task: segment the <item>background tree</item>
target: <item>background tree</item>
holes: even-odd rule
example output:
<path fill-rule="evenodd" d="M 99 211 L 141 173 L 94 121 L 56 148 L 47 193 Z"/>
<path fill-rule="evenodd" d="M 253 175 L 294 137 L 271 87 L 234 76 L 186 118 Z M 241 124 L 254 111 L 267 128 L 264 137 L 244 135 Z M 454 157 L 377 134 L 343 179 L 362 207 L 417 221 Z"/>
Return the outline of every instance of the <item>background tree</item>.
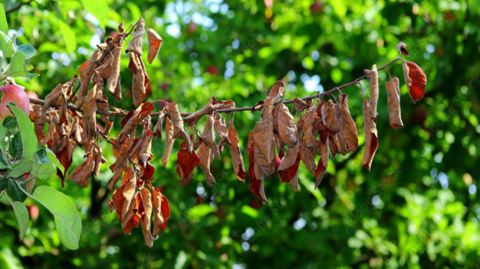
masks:
<path fill-rule="evenodd" d="M 276 80 L 287 77 L 287 98 L 310 95 L 314 91 L 331 88 L 360 76 L 373 63 L 384 64 L 397 56 L 395 45 L 402 40 L 409 45 L 410 58 L 422 67 L 429 80 L 425 98 L 414 106 L 408 97 L 406 86 L 401 82 L 404 129 L 392 130 L 388 123 L 386 93 L 382 84 L 379 103 L 378 131 L 381 142 L 371 173 L 361 169 L 362 155 L 353 153 L 329 163 L 326 176 L 318 190 L 314 190 L 314 177 L 300 164 L 300 192 L 295 194 L 276 177 L 266 182 L 266 191 L 270 204 L 264 204 L 236 179 L 229 158 L 211 164 L 218 184 L 209 188 L 201 170 L 194 170 L 189 183 L 184 184 L 175 173 L 175 154 L 166 169 L 161 168 L 160 158 L 165 146 L 163 142 L 154 141 L 155 182 L 162 186 L 172 209 L 169 226 L 151 250 L 145 247 L 140 229 L 133 230 L 132 235 L 123 235 L 114 213 L 109 213 L 105 201 L 111 197 L 105 185 L 112 175 L 108 167 L 102 167 L 101 175 L 86 190 L 68 182 L 63 190 L 57 178 L 44 182 L 68 195 L 79 209 L 84 225 L 79 252 L 68 251 L 61 245 L 51 217 L 41 211 L 21 242 L 18 237 L 18 229 L 10 208 L 0 204 L 0 266 L 43 268 L 62 266 L 129 268 L 191 268 L 270 267 L 279 268 L 382 267 L 396 268 L 479 267 L 480 248 L 478 220 L 480 211 L 477 189 L 479 173 L 475 166 L 478 161 L 480 142 L 478 91 L 480 85 L 478 56 L 480 6 L 474 1 L 391 2 L 387 1 L 342 4 L 338 1 L 255 1 L 158 2 L 154 1 L 38 1 L 19 7 L 20 1 L 4 1 L 10 28 L 16 30 L 18 44 L 30 43 L 38 50 L 30 62 L 40 76 L 30 81 L 16 81 L 43 98 L 59 83 L 68 81 L 93 51 L 93 47 L 107 36 L 114 35 L 119 22 L 134 23 L 141 15 L 164 39 L 159 56 L 147 70 L 152 82 L 149 100 L 170 100 L 180 104 L 180 111 L 194 111 L 201 108 L 212 94 L 221 99 L 234 99 L 238 106 L 248 106 L 262 100 Z M 260 117 L 259 113 L 246 112 L 235 117 L 242 148 L 246 147 L 248 132 Z M 357 86 L 345 89 L 350 96 L 350 108 L 359 126 L 363 126 L 361 94 Z M 122 60 L 122 84 L 125 96 L 132 83 L 125 56 Z M 117 108 L 132 109 L 131 97 L 126 96 L 122 101 L 112 102 Z M 83 161 L 80 149 L 74 156 L 73 168 Z M 401 77 L 400 63 L 390 68 L 391 73 Z M 32 217 L 38 209 L 33 204 L 29 209 Z M 380 72 L 380 81 L 386 81 L 387 73 Z M 110 164 L 114 157 L 103 151 Z"/>

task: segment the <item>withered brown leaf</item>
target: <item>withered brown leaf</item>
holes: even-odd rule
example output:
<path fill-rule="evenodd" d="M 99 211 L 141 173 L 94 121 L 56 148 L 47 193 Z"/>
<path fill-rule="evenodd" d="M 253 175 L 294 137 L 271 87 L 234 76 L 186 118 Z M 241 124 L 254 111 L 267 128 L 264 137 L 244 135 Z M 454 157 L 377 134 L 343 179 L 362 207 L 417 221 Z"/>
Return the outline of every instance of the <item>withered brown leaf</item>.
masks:
<path fill-rule="evenodd" d="M 170 214 L 170 210 L 168 200 L 160 191 L 160 190 L 154 187 L 153 190 L 153 203 L 154 217 L 154 221 L 153 238 L 157 238 L 158 233 L 166 228 L 168 218 L 169 218 Z"/>
<path fill-rule="evenodd" d="M 352 117 L 349 110 L 348 99 L 348 95 L 342 94 L 340 96 L 340 100 L 342 109 L 343 121 L 343 130 L 342 135 L 344 136 L 346 145 L 347 145 L 347 150 L 351 152 L 357 150 L 358 146 L 358 133 L 355 122 Z"/>
<path fill-rule="evenodd" d="M 371 116 L 371 110 L 368 101 L 363 97 L 364 109 L 364 117 L 365 139 L 365 150 L 363 159 L 362 166 L 370 171 L 372 162 L 378 147 L 378 140 L 376 124 Z"/>
<path fill-rule="evenodd" d="M 196 151 L 189 152 L 187 148 L 187 143 L 183 142 L 181 145 L 177 155 L 177 167 L 176 171 L 179 176 L 180 176 L 182 180 L 186 181 L 190 180 L 190 175 L 194 168 L 199 165 L 200 161 L 200 159 L 195 152 Z"/>
<path fill-rule="evenodd" d="M 295 146 L 297 142 L 297 128 L 294 117 L 290 113 L 287 106 L 282 103 L 277 105 L 279 110 L 278 111 L 278 129 L 279 135 L 281 139 L 287 146 L 291 148 Z"/>
<path fill-rule="evenodd" d="M 107 88 L 110 93 L 112 93 L 117 100 L 121 100 L 122 98 L 121 88 L 119 87 L 120 83 L 120 61 L 121 57 L 120 57 L 123 46 L 122 44 L 115 44 L 113 47 L 112 51 L 112 55 L 113 59 L 111 65 L 110 73 L 109 78 L 107 84 Z"/>
<path fill-rule="evenodd" d="M 242 153 L 241 153 L 239 145 L 239 139 L 238 134 L 235 128 L 233 118 L 233 114 L 232 117 L 230 121 L 230 125 L 229 129 L 228 136 L 231 142 L 230 149 L 231 156 L 234 169 L 237 179 L 243 182 L 245 181 L 246 175 Z"/>
<path fill-rule="evenodd" d="M 150 64 L 151 64 L 157 55 L 161 47 L 162 41 L 162 39 L 159 34 L 154 31 L 154 30 L 150 28 L 150 29 L 147 30 L 148 40 L 148 55 L 147 59 Z"/>
<path fill-rule="evenodd" d="M 264 176 L 255 160 L 254 147 L 254 141 L 253 132 L 250 132 L 248 141 L 247 150 L 249 157 L 249 167 L 248 172 L 250 181 L 249 184 L 251 192 L 260 198 L 264 201 L 268 203 L 264 190 Z M 260 174 L 259 178 L 255 175 Z M 260 170 L 260 173 L 257 172 Z"/>
<path fill-rule="evenodd" d="M 406 62 L 409 71 L 408 76 L 411 80 L 411 84 L 407 84 L 408 88 L 409 94 L 411 97 L 413 102 L 415 103 L 423 98 L 425 92 L 427 80 L 427 78 L 424 72 L 416 63 L 412 62 Z"/>
<path fill-rule="evenodd" d="M 371 111 L 371 116 L 376 123 L 377 113 L 377 106 L 379 93 L 378 76 L 378 71 L 375 63 L 372 67 L 372 70 L 364 69 L 366 76 L 370 79 L 370 83 L 369 87 L 370 91 L 370 97 L 369 103 Z"/>
<path fill-rule="evenodd" d="M 145 22 L 142 16 L 137 22 L 137 24 L 132 39 L 128 45 L 126 52 L 128 53 L 131 52 L 135 53 L 137 55 L 141 56 L 143 52 L 142 51 L 142 37 L 145 31 Z"/>
<path fill-rule="evenodd" d="M 396 76 L 392 80 L 387 82 L 386 85 L 388 97 L 389 122 L 391 127 L 397 129 L 403 127 L 403 122 L 401 116 L 400 95 L 399 80 Z"/>
<path fill-rule="evenodd" d="M 140 222 L 146 245 L 150 248 L 153 246 L 153 240 L 152 235 L 150 231 L 150 222 L 153 209 L 152 200 L 152 196 L 150 192 L 147 188 L 143 187 L 140 192 L 141 200 L 141 208 L 144 210 L 139 210 L 138 214 L 140 215 Z"/>
<path fill-rule="evenodd" d="M 202 140 L 205 145 L 211 150 L 217 160 L 221 161 L 221 157 L 220 152 L 215 140 L 214 123 L 214 115 L 208 115 L 205 127 L 205 129 L 202 136 Z"/>

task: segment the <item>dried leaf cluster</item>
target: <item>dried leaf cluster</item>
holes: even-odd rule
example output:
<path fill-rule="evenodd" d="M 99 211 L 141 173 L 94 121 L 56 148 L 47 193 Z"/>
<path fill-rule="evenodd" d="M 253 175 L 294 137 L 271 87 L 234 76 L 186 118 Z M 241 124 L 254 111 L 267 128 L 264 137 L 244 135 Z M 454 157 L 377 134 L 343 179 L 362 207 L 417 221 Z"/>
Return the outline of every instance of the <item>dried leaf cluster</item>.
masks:
<path fill-rule="evenodd" d="M 39 144 L 48 145 L 66 169 L 64 173 L 58 172 L 63 185 L 70 169 L 74 149 L 79 146 L 84 149 L 84 162 L 70 172 L 68 177 L 79 186 L 87 187 L 94 175 L 98 176 L 102 165 L 108 161 L 102 156 L 101 137 L 111 145 L 116 160 L 108 166 L 113 175 L 108 184 L 109 191 L 113 191 L 112 199 L 108 202 L 111 212 L 115 211 L 124 233 L 129 234 L 132 228 L 141 226 L 146 244 L 151 248 L 159 232 L 165 230 L 170 212 L 168 201 L 160 189 L 152 185 L 155 169 L 150 162 L 154 155 L 151 151 L 153 138 L 165 139 L 165 149 L 162 159 L 162 166 L 167 167 L 176 139 L 182 140 L 177 155 L 176 172 L 182 180 L 188 181 L 191 174 L 197 166 L 202 170 L 209 185 L 217 183 L 210 167 L 214 160 L 220 161 L 227 144 L 236 179 L 244 182 L 248 173 L 250 191 L 264 201 L 268 202 L 264 189 L 265 177 L 271 178 L 278 173 L 282 183 L 288 183 L 295 191 L 299 190 L 298 171 L 301 161 L 315 176 L 315 187 L 319 186 L 327 171 L 329 160 L 333 160 L 338 154 L 345 155 L 359 149 L 358 131 L 349 109 L 348 96 L 342 93 L 336 98 L 325 100 L 318 98 L 314 101 L 305 101 L 297 97 L 292 101 L 295 112 L 293 116 L 284 101 L 285 93 L 285 83 L 277 80 L 264 100 L 253 107 L 250 111 L 261 111 L 261 117 L 249 135 L 246 149 L 250 166 L 245 168 L 238 134 L 234 124 L 234 102 L 230 100 L 218 100 L 212 96 L 203 108 L 183 118 L 176 103 L 169 103 L 154 115 L 154 103 L 144 101 L 149 80 L 142 57 L 142 37 L 147 31 L 149 46 L 147 59 L 150 64 L 158 53 L 162 42 L 161 37 L 152 29 L 146 30 L 145 21 L 141 18 L 128 33 L 121 24 L 117 37 L 107 39 L 79 69 L 79 74 L 66 83 L 60 84 L 46 97 L 44 106 L 33 105 L 30 116 L 34 122 Z M 365 148 L 362 166 L 370 170 L 378 146 L 377 121 L 377 105 L 379 97 L 378 70 L 374 64 L 372 70 L 365 70 L 366 77 L 370 80 L 369 99 L 363 97 Z M 120 64 L 123 39 L 133 32 L 133 37 L 126 50 L 129 56 L 129 69 L 133 72 L 132 101 L 135 108 L 128 112 L 121 122 L 121 130 L 116 138 L 108 137 L 114 123 L 108 119 L 110 115 L 124 111 L 109 106 L 108 93 L 122 100 Z M 410 95 L 414 102 L 422 98 L 426 84 L 425 74 L 415 63 L 403 61 L 404 76 Z M 399 81 L 396 77 L 387 82 L 389 121 L 393 128 L 404 127 L 401 117 Z M 205 117 L 203 132 L 198 131 L 197 126 L 203 116 Z M 402 44 L 398 51 L 408 54 Z M 228 121 L 221 113 L 230 112 Z M 74 102 L 78 106 L 72 108 L 69 102 Z M 152 116 L 158 116 L 154 126 Z M 186 129 L 185 122 L 190 128 L 190 133 Z M 73 88 L 77 82 L 78 92 Z M 97 122 L 98 114 L 102 122 Z"/>

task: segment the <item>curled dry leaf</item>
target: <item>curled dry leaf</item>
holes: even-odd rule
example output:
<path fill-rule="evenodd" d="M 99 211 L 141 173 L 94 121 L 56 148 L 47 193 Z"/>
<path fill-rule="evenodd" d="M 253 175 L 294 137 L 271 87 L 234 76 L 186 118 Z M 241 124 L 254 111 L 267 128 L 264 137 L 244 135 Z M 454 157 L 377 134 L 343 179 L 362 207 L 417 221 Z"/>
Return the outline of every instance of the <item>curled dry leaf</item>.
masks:
<path fill-rule="evenodd" d="M 146 117 L 154 110 L 154 105 L 150 102 L 146 102 L 141 105 L 134 110 L 130 111 L 128 115 L 122 120 L 122 125 L 123 127 L 119 134 L 117 138 L 119 143 L 122 143 L 128 135 L 133 134 L 136 128 L 144 119 Z"/>
<path fill-rule="evenodd" d="M 193 144 L 189 136 L 186 132 L 184 128 L 184 123 L 181 115 L 178 109 L 178 105 L 176 104 L 170 103 L 169 107 L 171 119 L 173 124 L 173 138 L 183 139 L 186 143 L 187 141 L 187 147 L 189 152 L 193 151 Z"/>
<path fill-rule="evenodd" d="M 218 146 L 220 153 L 223 152 L 224 145 L 227 144 L 231 144 L 228 133 L 228 129 L 223 116 L 219 114 L 215 114 L 214 118 L 215 116 L 214 128 L 220 138 L 220 143 L 219 141 Z"/>
<path fill-rule="evenodd" d="M 407 83 L 409 94 L 411 97 L 413 102 L 415 103 L 423 98 L 425 92 L 427 80 L 427 78 L 424 72 L 416 63 L 412 62 L 406 62 L 409 71 L 408 74 L 409 79 L 410 77 L 411 83 L 409 84 Z M 404 64 L 405 66 L 405 62 L 404 60 Z M 404 71 L 405 73 L 405 69 L 404 67 Z"/>
<path fill-rule="evenodd" d="M 303 112 L 305 109 L 309 107 L 309 105 L 304 101 L 301 98 L 297 97 L 293 100 L 293 105 L 295 110 L 299 112 Z"/>
<path fill-rule="evenodd" d="M 90 178 L 94 169 L 94 164 L 95 156 L 92 154 L 88 154 L 86 161 L 81 164 L 73 170 L 69 177 L 74 183 L 80 186 L 85 188 L 88 187 Z"/>
<path fill-rule="evenodd" d="M 254 141 L 253 132 L 250 132 L 248 141 L 247 150 L 249 157 L 249 167 L 248 172 L 250 181 L 249 183 L 250 189 L 252 193 L 260 198 L 264 201 L 268 203 L 264 190 L 264 176 L 255 160 L 254 147 Z M 260 173 L 259 173 L 254 170 L 260 170 Z M 260 174 L 259 178 L 255 175 Z"/>
<path fill-rule="evenodd" d="M 273 127 L 273 117 L 272 113 L 273 105 L 275 100 L 274 97 L 268 96 L 265 101 L 263 108 L 263 112 L 261 120 L 255 124 L 255 127 L 253 133 L 253 138 L 255 147 L 255 158 L 257 162 L 260 161 L 262 168 L 264 168 L 269 165 L 273 163 L 275 159 L 275 147 Z"/>
<path fill-rule="evenodd" d="M 109 77 L 107 84 L 107 88 L 110 93 L 112 93 L 117 100 L 121 100 L 122 99 L 122 95 L 120 86 L 120 61 L 121 57 L 120 57 L 123 46 L 122 44 L 115 44 L 113 47 L 112 51 L 112 55 L 113 59 L 112 60 L 110 72 Z"/>
<path fill-rule="evenodd" d="M 157 238 L 158 233 L 162 231 L 166 228 L 167 222 L 168 219 L 170 215 L 170 211 L 169 204 L 167 199 L 160 191 L 160 190 L 154 187 L 153 190 L 153 203 L 154 219 L 153 238 Z"/>
<path fill-rule="evenodd" d="M 140 56 L 142 55 L 142 37 L 145 31 L 145 22 L 142 16 L 137 22 L 133 37 L 128 46 L 126 51 L 127 53 L 132 52 Z"/>
<path fill-rule="evenodd" d="M 302 161 L 306 166 L 308 170 L 312 172 L 316 167 L 315 163 L 315 159 L 316 153 L 320 145 L 320 141 L 317 140 L 314 133 L 313 126 L 314 119 L 316 107 L 309 107 L 305 114 L 300 118 L 299 122 L 302 122 L 301 127 L 303 134 L 302 144 L 299 151 L 300 157 Z"/>
<path fill-rule="evenodd" d="M 83 103 L 88 92 L 88 88 L 90 83 L 91 78 L 93 74 L 93 70 L 97 63 L 97 61 L 99 61 L 102 56 L 102 52 L 100 49 L 96 49 L 98 50 L 95 50 L 90 60 L 82 65 L 79 70 L 81 80 L 81 84 L 77 99 L 77 107 L 82 107 Z"/>
<path fill-rule="evenodd" d="M 206 105 L 201 109 L 189 115 L 185 118 L 185 122 L 186 122 L 191 126 L 195 124 L 202 116 L 219 109 L 222 109 L 234 106 L 234 102 L 230 101 L 232 100 L 227 100 L 217 101 L 215 97 L 212 96 Z"/>
<path fill-rule="evenodd" d="M 168 162 L 173 146 L 175 139 L 176 138 L 173 138 L 174 131 L 174 127 L 172 122 L 168 116 L 166 119 L 166 128 L 165 132 L 166 142 L 166 148 L 164 154 L 162 158 L 162 166 L 165 167 Z"/>
<path fill-rule="evenodd" d="M 210 166 L 212 158 L 212 150 L 204 143 L 202 143 L 198 149 L 197 155 L 200 160 L 199 164 L 198 165 L 204 172 L 205 173 L 205 177 L 209 186 L 213 186 L 214 183 L 216 183 L 215 179 L 210 170 Z"/>
<path fill-rule="evenodd" d="M 150 64 L 151 64 L 157 55 L 161 47 L 162 41 L 162 39 L 159 34 L 154 31 L 154 30 L 150 28 L 150 29 L 147 30 L 148 40 L 148 55 L 147 59 Z"/>
<path fill-rule="evenodd" d="M 141 57 L 131 51 L 130 56 L 130 62 L 129 67 L 133 72 L 133 81 L 132 90 L 133 104 L 136 106 L 140 105 L 143 101 L 146 95 L 146 82 L 145 84 L 146 78 L 145 73 L 142 68 Z"/>
<path fill-rule="evenodd" d="M 218 147 L 215 141 L 214 122 L 214 115 L 209 115 L 208 117 L 207 115 L 207 120 L 204 132 L 203 131 L 202 139 L 203 143 L 211 150 L 217 160 L 221 160 L 220 152 Z"/>
<path fill-rule="evenodd" d="M 362 166 L 370 171 L 372 162 L 378 147 L 378 140 L 376 124 L 372 119 L 371 114 L 371 110 L 368 101 L 363 97 L 364 109 L 364 117 L 365 139 L 365 150 L 363 159 Z"/>
<path fill-rule="evenodd" d="M 350 152 L 356 151 L 358 147 L 358 133 L 357 128 L 355 122 L 352 117 L 349 110 L 348 99 L 348 95 L 342 94 L 340 97 L 343 119 L 343 130 L 342 135 L 344 138 L 347 150 Z"/>
<path fill-rule="evenodd" d="M 293 147 L 288 149 L 286 155 L 282 159 L 277 171 L 281 179 L 282 184 L 286 182 L 291 185 L 295 192 L 298 192 L 298 172 L 299 164 L 301 160 L 300 153 L 299 153 L 301 145 L 301 137 L 300 132 L 297 132 L 297 137 L 298 143 Z"/>
<path fill-rule="evenodd" d="M 399 50 L 399 54 L 402 54 L 406 56 L 409 56 L 409 54 L 407 50 L 406 49 L 407 45 L 402 41 L 400 41 L 400 43 L 396 45 L 398 52 Z"/>
<path fill-rule="evenodd" d="M 410 74 L 409 65 L 408 65 L 406 60 L 404 59 L 402 59 L 402 70 L 403 68 L 405 82 L 408 88 L 412 85 L 412 80 L 409 75 Z"/>
<path fill-rule="evenodd" d="M 339 126 L 337 122 L 337 112 L 335 106 L 335 105 L 332 100 L 330 100 L 324 104 L 324 111 L 321 112 L 324 113 L 325 117 L 325 124 L 330 133 L 335 133 L 339 132 Z"/>
<path fill-rule="evenodd" d="M 370 80 L 370 98 L 369 103 L 371 111 L 371 115 L 374 121 L 376 122 L 377 112 L 377 106 L 379 93 L 378 78 L 378 71 L 376 65 L 374 64 L 372 68 L 372 70 L 364 69 L 364 71 L 366 75 Z"/>
<path fill-rule="evenodd" d="M 152 196 L 150 192 L 147 188 L 143 187 L 141 190 L 140 194 L 141 200 L 141 208 L 144 210 L 139 210 L 138 214 L 140 215 L 140 222 L 146 245 L 150 248 L 153 246 L 153 240 L 152 235 L 150 231 L 150 222 L 153 209 L 152 200 Z"/>
<path fill-rule="evenodd" d="M 165 115 L 167 107 L 166 105 L 159 113 L 157 121 L 157 123 L 154 128 L 154 135 L 159 138 L 163 137 L 162 136 L 162 128 L 163 122 Z"/>
<path fill-rule="evenodd" d="M 391 79 L 393 80 L 387 82 L 386 85 L 388 97 L 389 122 L 391 127 L 396 129 L 401 128 L 403 127 L 403 123 L 401 117 L 400 95 L 399 82 L 399 78 L 395 77 Z"/>
<path fill-rule="evenodd" d="M 287 106 L 282 103 L 278 104 L 278 129 L 279 135 L 281 139 L 287 146 L 291 148 L 295 146 L 297 142 L 297 128 L 294 117 L 290 113 Z"/>
<path fill-rule="evenodd" d="M 323 137 L 321 133 L 321 137 L 320 142 L 321 140 L 320 153 L 321 157 L 315 170 L 316 183 L 315 184 L 315 190 L 319 186 L 326 172 L 327 166 L 328 168 L 329 150 L 330 146 L 329 145 L 329 138 L 333 136 L 330 136 L 326 135 L 326 131 L 323 131 Z"/>
<path fill-rule="evenodd" d="M 233 114 L 232 117 L 230 121 L 230 125 L 228 135 L 230 142 L 231 140 L 230 151 L 233 165 L 235 173 L 237 179 L 243 182 L 245 181 L 246 175 L 242 153 L 241 153 L 239 145 L 239 139 L 238 134 L 235 128 L 233 118 Z"/>
<path fill-rule="evenodd" d="M 147 129 L 143 129 L 145 130 L 144 135 L 142 134 L 144 137 L 141 142 L 137 155 L 138 155 L 139 163 L 141 167 L 146 167 L 148 161 L 152 158 L 153 154 L 151 153 L 151 149 L 153 137 L 153 133 L 149 130 Z"/>
<path fill-rule="evenodd" d="M 83 118 L 83 128 L 84 132 L 82 137 L 82 141 L 88 140 L 94 138 L 96 135 L 96 111 L 97 107 L 96 96 L 98 90 L 96 86 L 94 85 L 88 94 L 82 107 L 84 111 Z"/>
<path fill-rule="evenodd" d="M 183 142 L 181 145 L 177 155 L 177 167 L 176 171 L 179 176 L 180 176 L 182 180 L 186 181 L 190 180 L 190 175 L 194 168 L 199 165 L 200 161 L 200 159 L 195 152 L 196 151 L 189 152 L 187 148 L 187 143 Z"/>

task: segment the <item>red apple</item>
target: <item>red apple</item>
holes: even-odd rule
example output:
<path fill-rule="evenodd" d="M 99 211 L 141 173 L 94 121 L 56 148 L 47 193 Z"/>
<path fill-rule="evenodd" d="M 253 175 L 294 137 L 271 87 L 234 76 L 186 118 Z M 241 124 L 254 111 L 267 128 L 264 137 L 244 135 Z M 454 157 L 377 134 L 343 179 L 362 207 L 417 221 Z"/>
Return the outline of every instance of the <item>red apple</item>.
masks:
<path fill-rule="evenodd" d="M 33 220 L 36 220 L 38 218 L 39 214 L 39 209 L 36 205 L 32 205 L 28 207 L 28 209 L 30 216 Z"/>
<path fill-rule="evenodd" d="M 194 34 L 192 33 L 196 32 L 197 26 L 195 23 L 191 22 L 188 26 L 188 31 L 190 34 Z"/>
<path fill-rule="evenodd" d="M 207 68 L 207 72 L 213 75 L 217 75 L 218 74 L 218 70 L 216 66 L 214 65 L 212 65 Z"/>
<path fill-rule="evenodd" d="M 33 91 L 27 91 L 26 93 L 29 98 L 33 98 L 38 99 L 39 97 L 37 93 Z"/>
<path fill-rule="evenodd" d="M 28 115 L 30 111 L 30 103 L 29 98 L 26 93 L 23 87 L 16 85 L 10 84 L 12 85 L 7 85 L 0 88 L 0 91 L 3 95 L 1 99 L 0 106 L 0 119 L 4 119 L 8 116 L 12 114 L 10 110 L 6 104 L 13 103 L 22 110 Z"/>
<path fill-rule="evenodd" d="M 311 3 L 310 10 L 312 14 L 316 13 L 317 14 L 321 12 L 323 8 L 323 6 L 321 2 L 319 1 L 315 1 L 312 5 Z"/>

